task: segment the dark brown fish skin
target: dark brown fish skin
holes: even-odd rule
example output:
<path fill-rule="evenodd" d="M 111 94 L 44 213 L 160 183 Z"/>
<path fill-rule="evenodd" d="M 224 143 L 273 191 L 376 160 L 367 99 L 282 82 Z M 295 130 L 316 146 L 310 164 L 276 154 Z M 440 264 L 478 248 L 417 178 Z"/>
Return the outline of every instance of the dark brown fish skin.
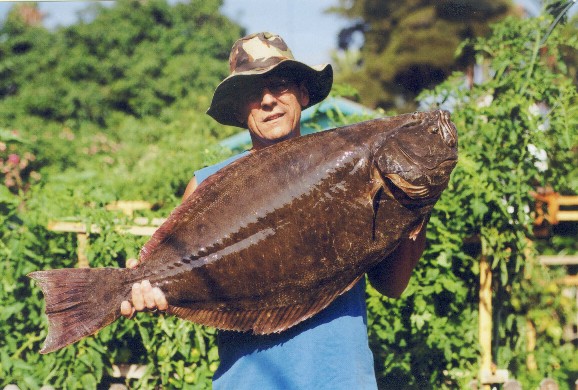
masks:
<path fill-rule="evenodd" d="M 201 308 L 225 308 L 229 310 L 254 310 L 291 305 L 304 300 L 317 300 L 320 294 L 347 286 L 395 248 L 400 238 L 428 215 L 447 182 L 457 159 L 455 126 L 439 124 L 449 116 L 438 110 L 432 114 L 420 113 L 370 121 L 278 144 L 246 157 L 216 174 L 173 214 L 178 218 L 162 243 L 150 251 L 146 246 L 143 251 L 143 265 L 134 280 L 146 278 L 166 291 L 169 304 Z M 403 199 L 411 208 L 392 200 L 391 184 L 387 184 L 378 202 L 377 215 L 374 219 L 374 201 L 372 191 L 389 174 L 397 174 L 416 184 L 430 186 L 434 192 L 421 199 Z M 428 169 L 415 164 L 419 152 Z M 371 170 L 377 165 L 382 177 L 375 178 Z M 414 152 L 413 160 L 406 157 L 408 150 Z M 152 272 L 163 268 L 162 274 L 151 276 Z"/>
<path fill-rule="evenodd" d="M 30 275 L 38 281 L 46 296 L 50 328 L 43 352 L 56 350 L 100 329 L 119 317 L 120 302 L 129 298 L 132 283 L 146 279 L 163 290 L 169 303 L 169 313 L 203 324 L 222 328 L 263 334 L 281 331 L 319 312 L 395 248 L 401 239 L 422 223 L 447 185 L 451 172 L 457 161 L 457 137 L 455 127 L 444 110 L 426 113 L 415 113 L 364 122 L 279 143 L 248 155 L 224 168 L 203 182 L 191 197 L 173 211 L 167 220 L 141 251 L 141 265 L 135 269 L 100 271 L 105 279 L 92 282 L 106 286 L 110 308 L 98 307 L 94 326 L 87 326 L 86 334 L 62 335 L 74 323 L 63 325 L 58 317 L 75 307 L 80 298 L 63 298 L 64 292 L 49 294 L 66 277 L 56 273 L 67 270 L 40 271 Z M 81 299 L 98 302 L 102 299 L 90 296 Z M 74 321 L 85 317 L 75 314 Z M 73 280 L 71 272 L 65 279 Z"/>

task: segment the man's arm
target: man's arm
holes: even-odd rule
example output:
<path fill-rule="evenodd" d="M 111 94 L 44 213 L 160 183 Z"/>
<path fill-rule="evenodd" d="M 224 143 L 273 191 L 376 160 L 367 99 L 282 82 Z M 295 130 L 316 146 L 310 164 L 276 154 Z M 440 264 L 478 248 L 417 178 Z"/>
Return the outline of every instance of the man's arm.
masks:
<path fill-rule="evenodd" d="M 195 176 L 193 176 L 193 177 L 188 184 L 186 188 L 182 198 L 182 202 L 183 202 L 195 191 L 198 186 L 197 181 Z"/>
<path fill-rule="evenodd" d="M 394 251 L 367 273 L 370 283 L 378 292 L 391 298 L 399 298 L 407 286 L 413 270 L 417 264 L 425 248 L 426 238 L 426 222 L 417 236 L 415 240 L 408 238 L 404 239 Z"/>
<path fill-rule="evenodd" d="M 164 294 L 157 286 L 153 288 L 148 280 L 145 280 L 139 283 L 136 283 L 132 286 L 131 301 L 123 301 L 121 304 L 121 314 L 127 318 L 131 318 L 135 312 L 144 310 L 145 308 L 152 310 L 157 308 L 160 310 L 165 310 L 169 307 Z M 196 177 L 193 177 L 187 186 L 183 195 L 182 201 L 186 200 L 195 190 L 197 187 Z M 126 264 L 127 268 L 135 268 L 140 262 L 136 259 L 129 259 Z"/>

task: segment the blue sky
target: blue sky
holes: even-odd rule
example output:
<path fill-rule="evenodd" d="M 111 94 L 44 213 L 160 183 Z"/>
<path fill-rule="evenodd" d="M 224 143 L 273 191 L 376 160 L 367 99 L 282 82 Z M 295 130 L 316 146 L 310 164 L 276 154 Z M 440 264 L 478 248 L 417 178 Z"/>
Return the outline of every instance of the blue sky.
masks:
<path fill-rule="evenodd" d="M 336 46 L 336 38 L 340 29 L 347 24 L 347 20 L 323 12 L 328 8 L 337 4 L 339 0 L 280 0 L 276 1 L 268 0 L 225 0 L 222 12 L 243 26 L 247 28 L 248 32 L 268 31 L 280 34 L 285 39 L 292 50 L 296 58 L 311 65 L 330 62 L 331 58 L 330 53 Z M 39 3 L 40 9 L 46 13 L 45 24 L 49 27 L 71 24 L 78 20 L 77 12 L 89 6 L 90 1 L 45 1 Z M 525 6 L 530 12 L 535 13 L 539 12 L 539 0 L 516 0 L 516 2 Z M 0 0 L 0 17 L 3 18 L 6 12 L 15 3 Z M 100 1 L 104 4 L 112 4 L 112 1 Z M 574 13 L 578 7 L 574 6 Z"/>

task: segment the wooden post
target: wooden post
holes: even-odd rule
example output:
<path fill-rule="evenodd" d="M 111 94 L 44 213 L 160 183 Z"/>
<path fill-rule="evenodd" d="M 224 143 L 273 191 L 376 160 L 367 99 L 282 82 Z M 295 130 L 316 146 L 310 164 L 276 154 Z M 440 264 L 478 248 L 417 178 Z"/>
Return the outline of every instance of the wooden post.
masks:
<path fill-rule="evenodd" d="M 77 245 L 78 267 L 81 268 L 89 268 L 88 254 L 88 245 L 89 247 L 88 238 L 88 233 L 84 232 L 78 232 L 77 235 Z"/>
<path fill-rule="evenodd" d="M 536 330 L 534 325 L 531 320 L 527 319 L 526 322 L 526 327 L 527 349 L 528 354 L 526 360 L 528 371 L 532 372 L 537 370 L 537 363 L 535 357 L 534 352 L 536 345 Z"/>
<path fill-rule="evenodd" d="M 492 274 L 491 269 L 486 257 L 482 254 L 480 261 L 480 280 L 479 303 L 479 339 L 481 351 L 481 378 L 491 375 L 492 363 L 492 353 L 491 349 L 492 335 L 492 292 L 491 288 L 492 282 Z M 490 389 L 490 385 L 484 385 L 484 389 Z"/>
<path fill-rule="evenodd" d="M 502 390 L 522 390 L 522 387 L 519 381 L 511 379 L 513 380 L 507 380 L 504 384 L 502 388 L 504 389 Z"/>
<path fill-rule="evenodd" d="M 547 378 L 541 381 L 539 389 L 542 390 L 559 390 L 559 386 L 556 381 L 550 378 Z"/>
<path fill-rule="evenodd" d="M 133 215 L 134 211 L 139 210 L 149 210 L 153 207 L 149 202 L 143 201 L 118 201 L 110 204 L 106 206 L 106 210 L 120 210 L 124 214 L 130 217 L 134 216 Z"/>

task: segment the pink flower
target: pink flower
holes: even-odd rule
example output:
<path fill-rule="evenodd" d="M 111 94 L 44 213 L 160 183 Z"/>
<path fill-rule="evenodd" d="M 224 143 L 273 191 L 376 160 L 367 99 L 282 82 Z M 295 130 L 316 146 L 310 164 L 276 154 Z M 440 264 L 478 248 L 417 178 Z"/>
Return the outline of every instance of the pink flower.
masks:
<path fill-rule="evenodd" d="M 7 159 L 8 163 L 10 163 L 14 165 L 17 165 L 19 163 L 20 159 L 20 157 L 16 154 L 10 154 Z"/>

